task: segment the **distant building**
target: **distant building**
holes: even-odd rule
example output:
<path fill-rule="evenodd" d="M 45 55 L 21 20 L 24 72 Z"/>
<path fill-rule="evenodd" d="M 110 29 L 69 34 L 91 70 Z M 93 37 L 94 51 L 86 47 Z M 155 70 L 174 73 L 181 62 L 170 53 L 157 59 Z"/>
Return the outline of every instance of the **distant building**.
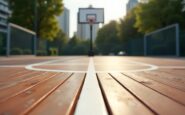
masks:
<path fill-rule="evenodd" d="M 61 16 L 58 17 L 60 27 L 66 35 L 69 39 L 70 27 L 70 13 L 69 8 L 68 10 L 65 6 L 64 9 L 64 10 Z"/>
<path fill-rule="evenodd" d="M 7 28 L 8 18 L 10 14 L 11 13 L 9 9 L 8 2 L 5 0 L 0 0 L 0 32 L 3 33 L 1 32 L 6 33 L 7 32 Z"/>
<path fill-rule="evenodd" d="M 138 0 L 129 0 L 126 7 L 126 11 L 128 12 L 132 9 L 139 3 Z"/>

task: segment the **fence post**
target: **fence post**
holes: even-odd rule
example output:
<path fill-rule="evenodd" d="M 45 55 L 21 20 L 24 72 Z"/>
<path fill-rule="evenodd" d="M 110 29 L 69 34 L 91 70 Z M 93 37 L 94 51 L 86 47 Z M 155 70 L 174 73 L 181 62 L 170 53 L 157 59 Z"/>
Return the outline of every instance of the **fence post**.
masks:
<path fill-rule="evenodd" d="M 11 40 L 10 42 L 11 38 L 11 29 L 9 24 L 8 23 L 7 32 L 7 38 L 6 42 L 7 40 L 6 49 L 6 55 L 9 56 L 10 56 L 10 46 Z"/>
<path fill-rule="evenodd" d="M 147 38 L 145 34 L 144 39 L 144 56 L 147 56 Z"/>
<path fill-rule="evenodd" d="M 33 55 L 37 56 L 36 55 L 37 45 L 37 40 L 36 42 L 37 38 L 36 35 L 34 35 L 33 40 L 33 47 L 32 45 L 33 49 Z"/>
<path fill-rule="evenodd" d="M 180 40 L 179 35 L 180 33 L 179 28 L 179 24 L 176 24 L 176 56 L 179 57 L 180 55 Z"/>

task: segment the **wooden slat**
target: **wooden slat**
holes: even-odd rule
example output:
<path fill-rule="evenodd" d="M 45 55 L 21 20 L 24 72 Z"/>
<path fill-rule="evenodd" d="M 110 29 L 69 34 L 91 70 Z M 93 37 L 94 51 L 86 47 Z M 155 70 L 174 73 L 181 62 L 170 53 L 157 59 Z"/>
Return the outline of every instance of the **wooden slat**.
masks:
<path fill-rule="evenodd" d="M 5 76 L 0 77 L 0 82 L 8 81 L 13 78 L 21 76 L 32 72 L 34 71 L 22 70 L 20 71 L 18 71 L 14 73 L 7 75 L 3 75 Z M 10 70 L 8 68 L 7 68 L 7 70 Z M 10 72 L 7 71 L 7 72 L 8 73 Z M 3 73 L 4 73 L 4 72 L 3 71 Z M 2 74 L 1 73 L 1 75 L 2 75 Z"/>
<path fill-rule="evenodd" d="M 145 115 L 149 115 L 154 114 L 145 106 L 131 94 L 123 87 L 110 76 L 111 75 L 105 74 L 98 74 L 98 78 L 100 82 L 101 87 L 106 101 L 110 112 L 110 114 L 117 115 L 138 115 L 136 114 Z"/>
<path fill-rule="evenodd" d="M 10 75 L 15 74 L 19 72 L 23 71 L 23 68 L 0 68 L 0 74 L 1 72 L 0 76 L 0 80 L 3 78 L 7 76 L 12 76 Z"/>
<path fill-rule="evenodd" d="M 0 114 L 7 114 L 16 115 L 23 114 L 27 111 L 28 111 L 45 98 L 63 83 L 71 74 L 59 74 L 48 80 L 32 88 L 27 90 L 20 94 L 2 103 L 0 103 Z"/>
<path fill-rule="evenodd" d="M 44 81 L 52 77 L 54 77 L 52 76 L 57 74 L 55 73 L 46 73 L 42 72 L 45 74 L 41 74 L 37 76 L 33 77 L 33 79 L 27 80 L 28 81 L 18 83 L 13 85 L 13 86 L 6 88 L 5 88 L 2 90 L 0 90 L 1 94 L 0 92 L 0 102 L 6 101 L 8 99 L 21 93 L 37 85 L 43 81 Z"/>
<path fill-rule="evenodd" d="M 178 103 L 173 100 L 172 100 L 165 96 L 143 85 L 142 84 L 135 81 L 122 74 L 116 73 L 112 73 L 112 77 L 113 75 L 115 79 L 116 79 L 124 86 L 147 105 L 158 114 L 165 115 L 184 115 L 185 113 L 185 106 L 182 106 L 184 105 Z"/>
<path fill-rule="evenodd" d="M 185 77 L 183 77 L 176 75 L 177 76 L 169 74 L 163 72 L 155 71 L 151 71 L 147 72 L 139 73 L 141 75 L 147 78 L 157 81 L 172 87 L 176 88 L 180 90 L 185 91 Z"/>
<path fill-rule="evenodd" d="M 124 73 L 124 74 L 133 79 L 146 86 L 152 88 L 152 89 L 157 91 L 164 95 L 165 95 L 170 98 L 184 105 L 185 105 L 185 92 L 182 91 L 172 87 L 170 87 L 161 83 L 155 81 L 144 77 L 136 74 L 139 74 L 137 73 Z"/>
<path fill-rule="evenodd" d="M 23 82 L 31 80 L 29 79 L 33 79 L 33 78 L 43 74 L 44 73 L 46 72 L 29 72 L 31 73 L 24 74 L 20 76 L 12 78 L 13 79 L 9 79 L 9 80 L 5 82 L 5 81 L 0 83 L 0 90 L 7 88 L 12 87 L 17 84 Z"/>
<path fill-rule="evenodd" d="M 175 69 L 160 69 L 157 71 L 165 72 L 169 74 L 174 74 L 172 75 L 178 76 L 185 77 L 185 69 L 177 69 L 173 68 Z"/>
<path fill-rule="evenodd" d="M 9 78 L 1 79 L 0 78 L 0 83 L 13 82 L 18 81 L 29 78 L 29 77 L 33 75 L 37 75 L 41 73 L 42 73 L 44 72 L 32 71 L 27 72 L 29 73 L 25 73 L 18 75 L 13 75 L 12 73 L 13 76 Z"/>
<path fill-rule="evenodd" d="M 72 115 L 74 111 L 77 101 L 77 100 L 79 97 L 79 96 L 83 83 L 85 76 L 84 78 L 84 74 L 75 74 L 69 78 L 65 83 L 56 90 L 42 102 L 32 110 L 29 114 L 32 115 Z M 87 105 L 88 107 L 88 104 Z"/>

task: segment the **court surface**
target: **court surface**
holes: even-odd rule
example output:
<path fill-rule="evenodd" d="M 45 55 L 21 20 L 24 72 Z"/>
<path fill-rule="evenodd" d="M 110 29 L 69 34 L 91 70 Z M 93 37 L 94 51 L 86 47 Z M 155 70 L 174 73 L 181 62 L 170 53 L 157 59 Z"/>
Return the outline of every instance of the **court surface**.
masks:
<path fill-rule="evenodd" d="M 26 56 L 22 57 L 0 57 L 0 115 L 15 115 L 20 114 L 43 115 L 61 115 L 65 114 L 86 115 L 105 115 L 109 114 L 120 115 L 148 115 L 152 114 L 173 115 L 185 115 L 185 58 L 155 57 L 119 57 L 113 56 L 105 57 L 101 56 L 93 57 L 78 56 L 64 57 L 37 57 Z"/>

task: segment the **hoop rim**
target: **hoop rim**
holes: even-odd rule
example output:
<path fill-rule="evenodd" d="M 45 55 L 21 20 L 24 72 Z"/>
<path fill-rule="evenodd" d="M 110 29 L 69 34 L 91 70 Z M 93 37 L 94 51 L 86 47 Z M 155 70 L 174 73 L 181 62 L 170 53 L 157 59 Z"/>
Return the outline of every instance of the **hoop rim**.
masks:
<path fill-rule="evenodd" d="M 96 15 L 94 14 L 91 14 L 87 15 L 87 22 L 90 24 L 95 24 L 96 22 Z"/>

